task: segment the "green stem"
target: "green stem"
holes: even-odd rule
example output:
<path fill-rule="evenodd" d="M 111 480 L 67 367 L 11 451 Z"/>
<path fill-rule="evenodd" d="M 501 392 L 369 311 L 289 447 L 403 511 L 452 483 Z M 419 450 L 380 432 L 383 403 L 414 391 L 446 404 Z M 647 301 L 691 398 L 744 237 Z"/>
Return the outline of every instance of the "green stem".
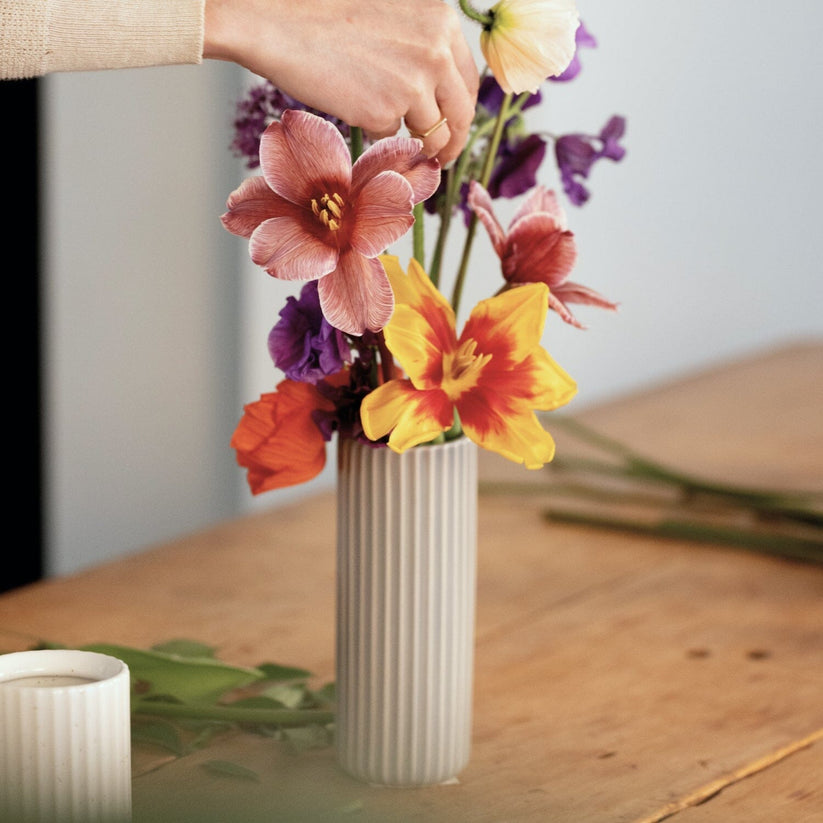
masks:
<path fill-rule="evenodd" d="M 350 127 L 350 147 L 352 163 L 356 161 L 363 152 L 363 135 L 361 127 Z"/>
<path fill-rule="evenodd" d="M 311 725 L 326 725 L 334 721 L 334 712 L 320 709 L 300 709 L 247 707 L 227 705 L 211 705 L 201 706 L 145 700 L 132 701 L 132 714 L 147 715 L 186 719 L 196 719 L 225 722 L 296 727 Z"/>
<path fill-rule="evenodd" d="M 504 95 L 496 121 L 494 131 L 489 142 L 484 163 L 479 182 L 483 187 L 487 186 L 493 169 L 498 149 L 505 125 L 511 115 L 510 106 L 512 95 L 509 93 Z M 478 220 L 473 212 L 467 231 L 460 263 L 452 295 L 451 304 L 456 317 L 458 311 L 472 246 Z"/>
<path fill-rule="evenodd" d="M 413 257 L 419 264 L 425 268 L 425 251 L 424 228 L 424 214 L 423 203 L 419 202 L 413 208 L 414 221 L 413 228 Z"/>
<path fill-rule="evenodd" d="M 622 469 L 610 464 L 601 464 L 601 472 L 660 482 L 678 486 L 687 494 L 704 494 L 720 497 L 775 512 L 796 510 L 798 514 L 811 517 L 813 523 L 816 518 L 815 513 L 796 505 L 818 496 L 811 492 L 784 492 L 711 481 L 667 467 L 640 455 L 622 444 L 586 426 L 573 418 L 560 415 L 552 418 L 554 425 L 560 425 L 582 440 L 620 457 L 626 462 Z M 598 470 L 598 462 L 588 461 L 584 465 L 587 470 Z"/>
<path fill-rule="evenodd" d="M 460 191 L 461 185 L 466 175 L 466 169 L 471 160 L 473 148 L 477 140 L 491 132 L 495 125 L 495 121 L 490 120 L 475 128 L 455 165 L 447 171 L 447 183 L 446 192 L 440 215 L 441 220 L 432 260 L 428 273 L 434 285 L 438 286 L 444 250 L 450 227 L 452 216 Z"/>
<path fill-rule="evenodd" d="M 676 520 L 665 520 L 652 524 L 618 518 L 602 517 L 567 511 L 550 510 L 544 514 L 547 519 L 560 522 L 642 534 L 650 536 L 700 542 L 718 543 L 740 547 L 766 554 L 807 562 L 823 563 L 823 541 L 817 539 L 762 532 Z"/>
<path fill-rule="evenodd" d="M 459 0 L 459 7 L 467 17 L 479 23 L 485 28 L 490 27 L 493 21 L 493 15 L 489 13 L 483 13 L 478 11 L 471 6 L 467 0 Z"/>

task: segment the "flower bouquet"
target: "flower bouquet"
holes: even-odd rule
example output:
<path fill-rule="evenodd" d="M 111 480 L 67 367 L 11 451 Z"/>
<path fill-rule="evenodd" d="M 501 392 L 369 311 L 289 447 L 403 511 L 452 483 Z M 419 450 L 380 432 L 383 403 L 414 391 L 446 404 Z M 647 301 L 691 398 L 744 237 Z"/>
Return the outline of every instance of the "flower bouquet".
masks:
<path fill-rule="evenodd" d="M 230 196 L 223 222 L 229 231 L 249 239 L 251 259 L 274 278 L 307 282 L 296 296 L 289 297 L 269 335 L 268 347 L 275 366 L 286 376 L 273 392 L 248 405 L 231 442 L 254 494 L 307 481 L 325 467 L 325 445 L 336 434 L 402 452 L 417 445 L 465 435 L 479 445 L 534 469 L 553 459 L 554 443 L 534 413 L 564 406 L 575 393 L 575 383 L 541 345 L 547 313 L 552 310 L 562 321 L 581 327 L 569 304 L 579 303 L 613 309 L 616 305 L 591 289 L 569 280 L 578 252 L 558 196 L 538 180 L 551 138 L 528 130 L 525 113 L 542 102 L 542 81 L 569 82 L 580 72 L 579 50 L 596 44 L 569 1 L 504 0 L 484 15 L 460 3 L 481 24 L 481 44 L 489 66 L 482 79 L 474 123 L 463 155 L 446 171 L 423 154 L 418 139 L 398 136 L 369 143 L 357 129 L 306 108 L 266 82 L 254 88 L 239 105 L 234 149 L 263 174 L 248 179 Z M 569 134 L 552 139 L 563 190 L 571 203 L 579 207 L 589 198 L 584 183 L 598 159 L 621 160 L 624 118 L 612 117 L 599 135 Z M 501 278 L 473 310 L 459 335 L 457 319 L 478 224 L 484 228 L 500 261 Z M 459 226 L 463 235 L 461 262 L 449 283 L 442 270 L 446 246 Z M 524 198 L 507 230 L 495 216 L 495 199 Z M 406 267 L 386 251 L 411 229 L 414 255 Z"/>
<path fill-rule="evenodd" d="M 576 394 L 575 382 L 541 345 L 548 314 L 582 329 L 570 306 L 577 303 L 614 310 L 612 301 L 569 279 L 577 258 L 576 242 L 557 194 L 538 180 L 551 138 L 526 126 L 527 110 L 540 105 L 543 81 L 569 82 L 581 71 L 577 51 L 596 42 L 579 21 L 573 0 L 503 0 L 483 14 L 461 1 L 460 8 L 481 26 L 480 44 L 488 65 L 482 77 L 474 121 L 463 154 L 446 170 L 424 154 L 421 139 L 398 136 L 371 142 L 359 129 L 312 110 L 264 82 L 239 103 L 235 150 L 263 174 L 246 179 L 230 196 L 222 222 L 228 230 L 249 240 L 251 260 L 275 278 L 306 283 L 286 301 L 267 339 L 272 361 L 284 375 L 274 391 L 247 405 L 231 441 L 254 494 L 306 481 L 324 469 L 327 442 L 338 436 L 337 748 L 344 769 L 375 784 L 424 785 L 452 778 L 467 761 L 470 736 L 477 489 L 476 444 L 535 470 L 552 460 L 556 446 L 536 414 L 560 408 Z M 621 160 L 624 119 L 614 116 L 599 135 L 570 134 L 552 139 L 562 187 L 571 204 L 582 205 L 589 196 L 584 183 L 598 159 Z M 478 226 L 483 228 L 500 263 L 500 277 L 458 330 L 458 318 Z M 522 197 L 507 229 L 496 216 L 495 199 Z M 445 250 L 459 230 L 463 240 L 456 272 L 445 271 Z M 390 249 L 411 230 L 412 255 L 407 265 Z"/>

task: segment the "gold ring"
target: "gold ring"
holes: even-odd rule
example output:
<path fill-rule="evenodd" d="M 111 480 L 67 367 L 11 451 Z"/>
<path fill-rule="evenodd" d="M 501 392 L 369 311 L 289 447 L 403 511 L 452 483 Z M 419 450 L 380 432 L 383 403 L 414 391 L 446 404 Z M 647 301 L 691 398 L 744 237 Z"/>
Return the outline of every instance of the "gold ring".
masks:
<path fill-rule="evenodd" d="M 446 124 L 447 118 L 444 117 L 429 129 L 423 132 L 419 132 L 414 130 L 406 124 L 410 136 L 423 140 L 428 137 L 441 127 Z"/>

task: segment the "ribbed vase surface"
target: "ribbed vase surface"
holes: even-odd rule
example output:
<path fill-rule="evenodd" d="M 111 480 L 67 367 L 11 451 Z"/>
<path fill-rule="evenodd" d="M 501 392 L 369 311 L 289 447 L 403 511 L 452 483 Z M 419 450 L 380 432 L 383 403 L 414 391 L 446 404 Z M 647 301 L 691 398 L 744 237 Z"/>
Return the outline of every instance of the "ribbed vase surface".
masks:
<path fill-rule="evenodd" d="M 477 524 L 477 457 L 475 445 L 465 437 L 446 444 L 416 447 L 399 455 L 386 448 L 341 439 L 338 450 L 337 697 L 336 742 L 339 762 L 350 774 L 372 783 L 401 786 L 430 785 L 455 777 L 469 760 L 471 740 Z"/>

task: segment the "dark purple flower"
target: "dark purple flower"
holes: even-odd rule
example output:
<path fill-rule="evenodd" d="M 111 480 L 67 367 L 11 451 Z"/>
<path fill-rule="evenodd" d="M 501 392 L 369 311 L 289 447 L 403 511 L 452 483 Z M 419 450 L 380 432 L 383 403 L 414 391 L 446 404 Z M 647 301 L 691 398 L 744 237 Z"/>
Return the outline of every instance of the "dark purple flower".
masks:
<path fill-rule="evenodd" d="M 279 315 L 281 319 L 272 329 L 268 338 L 268 350 L 275 364 L 291 380 L 315 384 L 324 377 L 339 372 L 350 358 L 350 350 L 343 333 L 329 324 L 321 312 L 317 281 L 309 281 L 301 291 L 299 299 L 289 296 Z"/>
<path fill-rule="evenodd" d="M 618 143 L 625 133 L 626 121 L 622 116 L 613 116 L 597 136 L 577 133 L 562 136 L 555 142 L 555 154 L 565 192 L 574 205 L 581 206 L 588 200 L 590 193 L 580 180 L 587 179 L 593 164 L 602 157 L 617 162 L 625 156 L 625 149 Z"/>
<path fill-rule="evenodd" d="M 374 373 L 377 368 L 377 344 L 375 335 L 368 331 L 362 336 L 352 340 L 358 355 L 347 370 L 348 380 L 321 380 L 316 385 L 318 392 L 333 404 L 334 409 L 330 411 L 319 409 L 312 412 L 312 419 L 326 441 L 331 441 L 335 432 L 344 437 L 355 439 L 372 446 L 383 445 L 370 440 L 363 431 L 360 415 L 360 406 L 365 396 L 373 390 Z"/>
<path fill-rule="evenodd" d="M 478 104 L 483 107 L 489 115 L 496 116 L 500 109 L 504 96 L 503 90 L 493 75 L 486 75 L 481 81 L 478 93 Z M 540 103 L 542 98 L 541 93 L 538 91 L 530 95 L 520 109 L 525 110 Z"/>
<path fill-rule="evenodd" d="M 545 155 L 546 143 L 539 135 L 533 134 L 525 137 L 502 141 L 499 150 L 487 190 L 491 197 L 495 199 L 499 197 L 514 198 L 533 188 L 537 183 L 536 175 Z"/>
<path fill-rule="evenodd" d="M 267 80 L 250 89 L 245 97 L 237 103 L 235 120 L 233 124 L 235 135 L 230 147 L 235 156 L 245 158 L 247 167 L 251 170 L 260 166 L 259 149 L 261 135 L 269 124 L 275 120 L 279 120 L 285 110 L 292 109 L 310 112 L 324 118 L 336 126 L 347 141 L 350 135 L 350 128 L 345 122 L 303 104 L 277 88 Z"/>
<path fill-rule="evenodd" d="M 549 78 L 549 80 L 556 82 L 567 82 L 575 78 L 579 73 L 582 67 L 580 61 L 579 52 L 581 47 L 588 47 L 593 48 L 597 46 L 596 39 L 586 30 L 582 20 L 575 34 L 576 50 L 573 59 L 567 68 L 559 75 Z"/>

